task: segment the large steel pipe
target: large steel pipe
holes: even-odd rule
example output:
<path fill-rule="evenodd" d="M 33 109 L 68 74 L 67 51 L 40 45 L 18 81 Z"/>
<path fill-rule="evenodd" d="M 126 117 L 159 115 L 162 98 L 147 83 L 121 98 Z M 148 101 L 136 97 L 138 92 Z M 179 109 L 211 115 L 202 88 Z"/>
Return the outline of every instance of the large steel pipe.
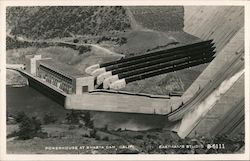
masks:
<path fill-rule="evenodd" d="M 157 64 L 143 68 L 141 68 L 130 71 L 122 73 L 119 73 L 118 76 L 120 79 L 123 78 L 129 77 L 134 75 L 141 74 L 147 72 L 153 71 L 159 69 L 171 66 L 175 66 L 186 62 L 195 60 L 204 58 L 211 57 L 214 55 L 214 52 L 207 54 L 196 55 L 192 57 L 193 56 L 189 56 L 179 59 L 178 59 L 171 61 L 166 62 Z"/>
<path fill-rule="evenodd" d="M 110 88 L 113 89 L 120 89 L 125 87 L 125 85 L 131 82 L 144 79 L 155 76 L 163 74 L 180 70 L 194 66 L 195 66 L 206 63 L 210 62 L 215 58 L 213 57 L 207 57 L 209 58 L 204 58 L 196 60 L 190 61 L 192 62 L 187 62 L 177 65 L 173 67 L 173 66 L 168 67 L 145 73 L 138 75 L 136 75 L 122 79 L 118 80 L 111 84 L 110 83 Z"/>
<path fill-rule="evenodd" d="M 187 45 L 173 48 L 163 50 L 155 51 L 148 53 L 140 55 L 122 59 L 117 61 L 107 62 L 109 63 L 97 64 L 93 65 L 85 69 L 85 72 L 91 75 L 96 76 L 97 76 L 107 71 L 129 66 L 144 62 L 162 58 L 166 57 L 170 57 L 174 55 L 182 54 L 188 51 L 193 52 L 199 50 L 212 48 L 211 47 L 215 44 L 210 42 L 212 42 L 212 40 L 208 40 L 210 41 L 205 41 L 197 43 Z"/>
<path fill-rule="evenodd" d="M 198 65 L 205 63 L 210 62 L 214 59 L 214 57 L 211 57 L 207 58 L 203 58 L 196 60 L 194 60 L 190 62 L 185 62 L 172 67 L 168 67 L 166 68 L 153 71 L 146 73 L 140 74 L 142 75 L 133 76 L 126 78 L 125 77 L 126 83 L 127 83 L 151 77 L 163 74 L 170 72 L 172 72 L 187 68 Z"/>
<path fill-rule="evenodd" d="M 207 44 L 211 44 L 213 40 L 206 40 L 208 41 L 204 41 L 191 44 L 184 45 L 180 46 L 167 49 L 164 50 L 160 49 L 155 51 L 149 52 L 146 54 L 130 57 L 116 61 L 104 63 L 100 64 L 100 67 L 104 67 L 120 63 L 127 62 L 132 60 L 144 58 L 150 56 L 154 56 L 152 55 L 158 54 L 172 52 L 178 50 L 185 50 L 196 47 L 197 46 L 202 46 Z"/>
<path fill-rule="evenodd" d="M 167 57 L 165 58 L 148 61 L 137 64 L 122 68 L 116 69 L 111 71 L 107 71 L 103 73 L 98 76 L 97 77 L 97 83 L 98 85 L 102 84 L 103 81 L 107 78 L 113 75 L 119 74 L 122 73 L 129 72 L 133 70 L 139 69 L 151 66 L 168 62 L 175 60 L 180 59 L 187 57 L 193 57 L 199 55 L 203 55 L 210 54 L 216 48 L 214 47 L 211 48 L 199 50 L 192 52 L 188 51 L 188 52 L 176 55 L 174 55 L 171 57 Z M 99 68 L 102 69 L 104 68 Z"/>
<path fill-rule="evenodd" d="M 134 77 L 132 76 L 139 75 L 145 73 L 170 67 L 174 67 L 180 64 L 187 63 L 185 62 L 190 62 L 196 60 L 200 60 L 200 59 L 212 57 L 215 53 L 216 52 L 211 52 L 213 53 L 208 54 L 204 56 L 205 55 L 201 55 L 194 57 L 188 57 L 181 59 L 170 62 L 162 63 L 164 64 L 159 64 L 152 66 L 140 69 L 139 69 L 132 71 L 111 76 L 109 78 L 105 79 L 103 83 L 103 87 L 106 89 L 110 87 L 111 84 L 118 80 L 129 77 Z"/>
<path fill-rule="evenodd" d="M 168 57 L 163 57 L 159 59 L 144 61 L 146 62 L 141 62 L 141 63 L 130 66 L 117 69 L 115 69 L 111 71 L 113 75 L 121 73 L 130 71 L 132 70 L 141 68 L 162 63 L 179 59 L 186 57 L 192 57 L 194 56 L 203 54 L 204 55 L 211 53 L 216 48 L 214 47 L 210 48 L 203 48 L 202 50 L 190 51 L 182 52 L 184 53 L 174 54 L 168 55 Z"/>
<path fill-rule="evenodd" d="M 188 52 L 194 52 L 207 49 L 207 50 L 211 48 L 214 44 L 205 44 L 201 46 L 196 46 L 192 48 L 186 49 L 182 49 L 180 50 L 177 48 L 174 50 L 170 52 L 166 51 L 158 53 L 157 52 L 149 56 L 146 54 L 145 54 L 139 59 L 132 59 L 132 60 L 108 66 L 105 67 L 106 71 L 114 70 L 117 69 L 130 66 L 133 65 L 146 62 L 148 61 L 152 61 L 153 60 L 165 58 L 174 56 L 175 55 L 184 54 Z M 100 68 L 102 68 L 102 65 L 100 65 Z"/>

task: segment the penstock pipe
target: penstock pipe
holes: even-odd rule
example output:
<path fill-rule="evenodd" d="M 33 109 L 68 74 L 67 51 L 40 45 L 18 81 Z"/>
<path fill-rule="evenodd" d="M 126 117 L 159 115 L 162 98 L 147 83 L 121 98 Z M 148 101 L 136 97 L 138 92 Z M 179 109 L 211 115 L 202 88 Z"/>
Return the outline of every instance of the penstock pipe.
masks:
<path fill-rule="evenodd" d="M 160 69 L 153 71 L 145 73 L 138 75 L 133 76 L 125 78 L 126 83 L 128 83 L 138 80 L 144 79 L 155 76 L 167 73 L 176 71 L 190 67 L 195 66 L 206 63 L 211 62 L 214 58 L 215 57 L 210 57 L 208 58 L 203 58 L 196 60 L 190 61 L 192 62 L 187 62 L 179 64 L 174 67 L 170 66 L 162 69 Z"/>
<path fill-rule="evenodd" d="M 173 66 L 176 66 L 183 63 L 196 60 L 199 59 L 211 57 L 213 56 L 215 52 L 210 53 L 205 55 L 197 55 L 192 57 L 188 56 L 180 59 L 175 60 L 162 63 L 160 63 L 150 66 L 143 68 L 141 68 L 130 71 L 118 74 L 118 78 L 120 79 L 143 73 L 149 72 L 160 69 Z"/>
<path fill-rule="evenodd" d="M 155 53 L 153 55 L 149 56 L 146 54 L 144 54 L 142 58 L 138 59 L 133 59 L 129 61 L 124 62 L 115 64 L 110 66 L 105 67 L 106 71 L 110 71 L 116 69 L 125 67 L 141 63 L 158 59 L 160 59 L 174 56 L 175 55 L 184 54 L 188 52 L 194 52 L 204 50 L 210 50 L 208 49 L 212 48 L 213 44 L 204 44 L 206 45 L 198 46 L 189 49 L 183 50 L 185 49 L 181 50 L 177 49 L 173 51 L 169 52 Z M 100 67 L 102 67 L 101 65 Z"/>
<path fill-rule="evenodd" d="M 209 41 L 204 41 L 196 43 L 185 45 L 177 47 L 167 49 L 163 50 L 162 49 L 157 51 L 150 52 L 145 54 L 135 56 L 126 58 L 116 61 L 109 62 L 100 64 L 100 68 L 105 67 L 106 67 L 122 63 L 129 62 L 135 60 L 142 59 L 146 57 L 149 57 L 161 54 L 165 54 L 175 52 L 182 52 L 190 49 L 202 47 L 203 49 L 206 46 L 212 46 L 215 44 L 211 42 L 213 41 L 211 40 L 207 40 Z"/>
<path fill-rule="evenodd" d="M 133 65 L 121 68 L 115 69 L 111 71 L 112 75 L 113 75 L 117 74 L 131 71 L 131 70 L 143 68 L 149 66 L 150 66 L 167 62 L 180 59 L 187 57 L 193 57 L 199 55 L 210 55 L 213 51 L 215 48 L 216 47 L 211 47 L 213 48 L 204 49 L 197 51 L 192 51 L 194 52 L 189 51 L 180 54 L 174 55 L 170 57 L 164 57 L 160 59 L 153 60 L 149 60 L 145 62 L 143 62 Z"/>

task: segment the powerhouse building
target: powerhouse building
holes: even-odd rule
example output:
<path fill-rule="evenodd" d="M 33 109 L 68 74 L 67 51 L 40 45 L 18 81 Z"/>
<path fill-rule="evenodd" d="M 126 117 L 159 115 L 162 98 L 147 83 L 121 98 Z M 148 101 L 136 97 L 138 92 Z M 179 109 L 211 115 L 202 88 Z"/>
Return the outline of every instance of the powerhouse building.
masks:
<path fill-rule="evenodd" d="M 33 57 L 26 57 L 26 71 L 37 77 L 39 77 L 42 81 L 46 81 L 46 82 L 63 91 L 68 94 L 76 94 L 78 95 L 83 93 L 86 92 L 94 90 L 94 77 L 92 76 L 87 75 L 86 73 L 79 70 L 75 69 L 68 65 L 63 63 L 61 63 L 50 58 L 42 58 L 41 56 L 37 55 Z"/>

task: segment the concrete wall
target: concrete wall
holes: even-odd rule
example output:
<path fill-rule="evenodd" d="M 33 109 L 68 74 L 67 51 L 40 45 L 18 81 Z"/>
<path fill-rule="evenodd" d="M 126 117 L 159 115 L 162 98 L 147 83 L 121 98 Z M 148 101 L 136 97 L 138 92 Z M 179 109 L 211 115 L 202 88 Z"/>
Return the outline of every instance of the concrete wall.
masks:
<path fill-rule="evenodd" d="M 75 83 L 75 94 L 76 94 L 78 95 L 83 93 L 83 89 L 82 91 L 83 86 L 87 86 L 88 87 L 88 91 L 85 92 L 92 91 L 94 90 L 94 77 L 82 77 L 80 78 L 76 78 Z"/>
<path fill-rule="evenodd" d="M 233 86 L 229 89 L 213 107 L 201 120 L 194 128 L 190 133 L 188 136 L 191 137 L 195 136 L 195 134 L 197 134 L 203 136 L 214 136 L 218 134 L 219 132 L 215 129 L 220 129 L 215 127 L 220 126 L 226 127 L 227 125 L 233 126 L 233 118 L 227 113 L 233 109 L 233 110 L 237 110 L 237 108 L 242 108 L 237 105 L 243 100 L 244 102 L 244 75 L 242 75 Z M 225 119 L 227 119 L 231 120 L 230 123 L 225 124 L 223 123 Z M 233 114 L 233 116 L 237 115 L 238 113 L 239 112 Z"/>
<path fill-rule="evenodd" d="M 21 72 L 21 74 L 28 78 L 29 86 L 37 90 L 42 93 L 46 96 L 52 99 L 59 104 L 63 106 L 65 105 L 65 101 L 66 95 L 63 93 L 59 91 L 54 87 L 45 82 L 43 82 L 40 80 L 36 78 L 32 75 L 28 73 L 24 72 Z"/>
<path fill-rule="evenodd" d="M 36 75 L 36 59 L 31 59 L 30 62 L 30 73 L 34 75 Z"/>
<path fill-rule="evenodd" d="M 28 78 L 30 87 L 37 89 L 40 92 L 44 94 L 66 108 L 66 109 L 98 111 L 115 112 L 133 113 L 148 114 L 165 115 L 171 112 L 171 107 L 172 103 L 179 99 L 179 97 L 172 97 L 152 95 L 142 94 L 135 94 L 127 92 L 110 91 L 104 92 L 100 91 L 90 92 L 92 93 L 87 92 L 79 95 L 68 95 L 61 91 L 60 91 L 55 87 L 46 82 L 41 80 L 26 72 L 20 71 L 24 76 Z M 91 80 L 92 79 L 90 76 L 89 80 Z"/>
<path fill-rule="evenodd" d="M 238 32 L 228 43 L 217 55 L 216 57 L 207 67 L 192 84 L 185 92 L 181 98 L 181 99 L 184 103 L 188 101 L 191 97 L 193 97 L 196 92 L 199 88 L 203 88 L 209 81 L 211 79 L 215 76 L 217 72 L 221 70 L 224 66 L 233 60 L 238 56 L 236 53 L 243 53 L 244 51 L 244 28 L 241 28 Z M 174 108 L 175 108 L 179 107 L 181 103 L 180 102 L 176 102 L 174 106 Z"/>
<path fill-rule="evenodd" d="M 181 98 L 184 103 L 194 96 L 195 92 L 200 88 L 203 89 L 205 85 L 209 83 L 209 80 L 213 78 L 219 72 L 220 72 L 228 66 L 230 66 L 230 62 L 236 58 L 240 54 L 244 54 L 244 8 L 240 6 L 223 6 L 195 7 L 189 6 L 191 7 L 185 7 L 185 18 L 184 25 L 185 23 L 184 31 L 185 31 L 204 40 L 210 39 L 214 39 L 215 44 L 217 53 L 216 57 L 186 91 Z M 230 109 L 236 108 L 236 104 L 240 102 L 244 97 L 244 77 L 242 76 L 220 99 L 206 115 L 202 117 L 200 121 L 195 125 L 191 131 L 188 136 L 191 137 L 196 134 L 208 136 L 213 136 L 215 132 L 216 127 L 221 126 L 226 127 L 236 121 L 235 119 L 239 120 L 240 118 L 230 118 L 226 125 L 224 120 Z M 173 108 L 177 108 L 181 103 L 175 103 Z M 235 127 L 239 130 L 241 128 Z M 241 125 L 238 127 L 242 127 L 242 123 Z"/>
<path fill-rule="evenodd" d="M 41 60 L 41 58 L 42 60 L 41 55 L 35 55 L 33 56 L 28 56 L 24 59 L 26 59 L 25 62 L 26 67 L 26 71 L 31 74 L 36 75 L 37 64 L 36 66 L 37 62 L 37 60 Z"/>
<path fill-rule="evenodd" d="M 25 65 L 23 64 L 6 64 L 6 69 L 20 69 L 18 70 L 23 69 L 21 70 L 25 69 Z"/>
<path fill-rule="evenodd" d="M 216 50 L 219 51 L 223 49 L 223 48 L 238 31 L 243 27 L 244 27 L 244 7 L 240 6 L 201 6 L 197 7 L 193 6 L 188 6 L 184 7 L 184 31 L 188 33 L 198 37 L 204 40 L 210 39 L 214 39 L 215 44 L 216 46 Z"/>
<path fill-rule="evenodd" d="M 25 59 L 25 71 L 29 73 L 31 73 L 31 56 L 26 56 Z"/>
<path fill-rule="evenodd" d="M 144 96 L 140 96 L 124 94 L 117 94 L 102 92 L 96 92 L 92 93 L 85 93 L 81 95 L 71 95 L 67 96 L 65 105 L 66 109 L 83 110 L 103 111 L 118 112 L 134 113 L 151 114 L 158 114 L 163 115 L 169 113 L 171 109 L 170 108 L 171 101 L 170 99 L 162 98 L 152 98 Z"/>

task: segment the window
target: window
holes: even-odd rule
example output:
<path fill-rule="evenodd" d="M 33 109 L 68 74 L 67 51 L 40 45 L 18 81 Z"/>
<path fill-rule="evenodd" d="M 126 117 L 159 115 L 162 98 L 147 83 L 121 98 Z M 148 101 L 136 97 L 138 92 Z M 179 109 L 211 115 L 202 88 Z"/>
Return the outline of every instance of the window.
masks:
<path fill-rule="evenodd" d="M 88 92 L 88 86 L 82 86 L 82 93 L 87 92 Z"/>

